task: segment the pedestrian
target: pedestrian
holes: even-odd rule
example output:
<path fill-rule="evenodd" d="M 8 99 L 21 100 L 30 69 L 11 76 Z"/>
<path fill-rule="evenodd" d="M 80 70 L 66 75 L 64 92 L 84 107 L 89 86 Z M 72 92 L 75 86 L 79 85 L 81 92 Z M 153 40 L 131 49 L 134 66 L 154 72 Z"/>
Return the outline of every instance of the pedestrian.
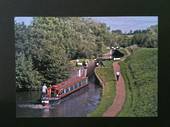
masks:
<path fill-rule="evenodd" d="M 87 62 L 85 61 L 83 61 L 83 66 L 85 70 L 87 67 Z"/>
<path fill-rule="evenodd" d="M 96 66 L 98 67 L 99 66 L 99 62 L 96 62 Z"/>
<path fill-rule="evenodd" d="M 116 73 L 117 82 L 118 81 L 120 76 L 120 72 L 118 70 Z"/>
<path fill-rule="evenodd" d="M 78 66 L 79 60 L 78 58 L 76 61 L 76 66 Z"/>
<path fill-rule="evenodd" d="M 47 93 L 47 87 L 45 83 L 44 83 L 42 87 L 42 97 L 46 97 Z"/>
<path fill-rule="evenodd" d="M 104 65 L 102 61 L 100 61 L 100 65 L 104 67 Z"/>

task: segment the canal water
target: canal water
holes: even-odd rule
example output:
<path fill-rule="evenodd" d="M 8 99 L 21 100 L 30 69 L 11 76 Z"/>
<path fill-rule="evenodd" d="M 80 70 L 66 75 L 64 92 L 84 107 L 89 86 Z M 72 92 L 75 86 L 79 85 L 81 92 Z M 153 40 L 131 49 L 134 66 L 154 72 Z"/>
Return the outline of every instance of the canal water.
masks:
<path fill-rule="evenodd" d="M 77 91 L 58 101 L 49 102 L 51 103 L 47 106 L 43 106 L 37 102 L 40 97 L 40 93 L 39 91 L 23 92 L 17 92 L 16 95 L 16 117 L 86 117 L 88 113 L 89 113 L 95 110 L 100 101 L 100 100 L 102 89 L 99 85 L 95 83 L 96 81 L 94 80 L 96 80 L 95 76 L 91 76 L 91 77 L 89 80 L 89 84 L 85 87 Z"/>

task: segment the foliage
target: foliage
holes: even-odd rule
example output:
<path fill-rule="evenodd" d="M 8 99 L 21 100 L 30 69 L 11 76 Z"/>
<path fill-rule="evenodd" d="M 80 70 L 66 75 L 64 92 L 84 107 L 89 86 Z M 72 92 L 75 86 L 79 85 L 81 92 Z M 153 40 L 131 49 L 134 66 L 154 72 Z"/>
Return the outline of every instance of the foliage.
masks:
<path fill-rule="evenodd" d="M 141 47 L 154 48 L 158 47 L 158 25 L 153 25 L 155 26 L 151 26 L 146 30 L 137 30 L 133 32 L 131 30 L 130 33 L 126 34 L 122 34 L 122 32 L 120 30 L 112 31 L 112 43 L 109 45 L 113 46 L 120 45 L 118 46 L 125 47 L 136 44 Z"/>
<path fill-rule="evenodd" d="M 155 25 L 154 27 L 152 26 L 146 30 L 144 30 L 140 32 L 135 32 L 135 33 L 131 41 L 133 41 L 130 43 L 135 44 L 136 44 L 141 47 L 156 48 L 158 45 L 158 30 L 156 29 L 158 29 Z"/>
<path fill-rule="evenodd" d="M 49 84 L 52 83 L 58 83 L 62 81 L 68 77 L 69 73 L 68 71 L 70 67 L 69 60 L 80 58 L 94 58 L 103 53 L 105 49 L 104 43 L 108 43 L 106 42 L 109 41 L 108 36 L 109 31 L 105 24 L 98 23 L 83 18 L 75 17 L 34 17 L 31 25 L 27 26 L 23 23 L 15 23 L 15 38 L 16 44 L 15 42 L 16 52 L 16 79 L 17 88 L 26 89 L 31 89 L 35 86 L 39 86 L 41 82 L 45 82 Z M 35 77 L 31 79 L 29 76 Z"/>
<path fill-rule="evenodd" d="M 27 59 L 23 53 L 21 56 L 17 58 L 16 63 L 16 88 L 19 89 L 26 89 L 24 90 L 39 88 L 39 85 L 42 78 L 39 72 L 33 69 L 33 65 L 31 57 L 30 57 Z"/>
<path fill-rule="evenodd" d="M 51 25 L 50 23 L 42 18 L 35 18 L 32 25 L 27 27 L 23 24 L 15 24 L 15 31 L 16 37 L 15 35 L 16 45 L 16 80 L 17 88 L 20 89 L 28 89 L 39 88 L 41 83 L 43 82 L 50 83 L 57 83 L 68 77 L 67 64 L 68 63 L 66 54 L 64 48 L 62 48 L 62 45 L 58 45 L 58 37 L 54 38 L 50 37 L 54 34 L 53 32 L 55 31 L 48 31 L 49 25 Z"/>
<path fill-rule="evenodd" d="M 103 23 L 97 23 L 91 19 L 84 18 L 80 17 L 34 17 L 31 25 L 26 26 L 24 23 L 15 23 L 15 31 L 16 63 L 16 69 L 17 75 L 16 74 L 17 84 L 17 88 L 26 88 L 30 89 L 35 86 L 40 82 L 54 83 L 60 82 L 69 77 L 69 72 L 68 70 L 72 64 L 68 64 L 70 60 L 79 59 L 93 59 L 99 56 L 106 52 L 106 47 L 115 45 L 119 45 L 125 47 L 135 43 L 140 46 L 149 47 L 157 47 L 157 27 L 151 26 L 147 31 L 132 33 L 133 36 L 121 34 L 123 33 L 119 30 L 113 31 L 111 32 L 109 27 L 108 27 Z M 24 68 L 25 64 L 29 64 L 29 74 L 32 70 L 32 75 L 39 81 L 33 82 L 31 78 L 25 82 L 24 75 L 22 74 L 24 69 L 18 70 L 19 69 Z M 21 60 L 24 60 L 23 65 L 20 64 Z M 17 77 L 21 73 L 20 79 Z"/>
<path fill-rule="evenodd" d="M 158 108 L 157 109 L 158 101 L 158 96 L 157 98 L 158 89 L 157 76 L 158 70 L 157 66 L 158 66 L 157 52 L 158 50 L 154 48 L 142 48 L 137 50 L 136 50 L 134 54 L 124 61 L 126 62 L 122 62 L 121 65 L 122 72 L 126 83 L 127 95 L 126 102 L 124 107 L 119 116 L 132 116 L 136 117 L 153 116 L 157 116 L 157 112 Z"/>

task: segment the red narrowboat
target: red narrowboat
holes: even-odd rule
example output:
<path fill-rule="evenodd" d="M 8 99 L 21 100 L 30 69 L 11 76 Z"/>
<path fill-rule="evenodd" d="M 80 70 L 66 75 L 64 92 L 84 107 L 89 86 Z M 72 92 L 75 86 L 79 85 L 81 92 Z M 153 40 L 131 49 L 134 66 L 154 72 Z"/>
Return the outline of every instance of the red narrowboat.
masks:
<path fill-rule="evenodd" d="M 48 88 L 47 96 L 46 101 L 47 99 L 47 97 L 49 101 L 52 100 L 58 100 L 78 90 L 88 85 L 88 78 L 83 76 L 79 77 L 79 76 L 71 78 L 70 79 L 55 85 L 52 85 L 52 86 Z"/>

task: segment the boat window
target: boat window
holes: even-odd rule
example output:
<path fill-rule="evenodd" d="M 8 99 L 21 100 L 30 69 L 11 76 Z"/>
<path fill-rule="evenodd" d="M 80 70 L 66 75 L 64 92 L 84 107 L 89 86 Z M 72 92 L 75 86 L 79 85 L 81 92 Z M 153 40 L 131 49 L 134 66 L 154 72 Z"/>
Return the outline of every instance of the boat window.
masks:
<path fill-rule="evenodd" d="M 64 93 L 66 93 L 66 89 L 64 89 Z"/>
<path fill-rule="evenodd" d="M 83 85 L 83 80 L 79 83 L 82 85 Z"/>
<path fill-rule="evenodd" d="M 70 92 L 70 87 L 68 87 L 68 92 Z"/>
<path fill-rule="evenodd" d="M 82 85 L 88 84 L 87 83 L 87 79 L 83 79 L 85 80 L 82 80 Z"/>
<path fill-rule="evenodd" d="M 80 83 L 77 83 L 77 87 L 79 87 Z"/>
<path fill-rule="evenodd" d="M 72 89 L 75 89 L 75 85 L 71 86 L 74 88 Z"/>
<path fill-rule="evenodd" d="M 62 89 L 59 93 L 59 95 L 63 94 L 63 90 Z"/>
<path fill-rule="evenodd" d="M 81 85 L 84 85 L 84 80 L 82 80 Z"/>
<path fill-rule="evenodd" d="M 83 84 L 85 85 L 86 84 L 86 80 L 87 79 L 83 80 Z"/>
<path fill-rule="evenodd" d="M 66 93 L 70 91 L 69 90 L 67 87 L 66 92 Z"/>
<path fill-rule="evenodd" d="M 71 92 L 73 90 L 73 86 L 71 86 L 70 88 Z"/>
<path fill-rule="evenodd" d="M 62 90 L 62 94 L 64 94 L 64 90 Z"/>

